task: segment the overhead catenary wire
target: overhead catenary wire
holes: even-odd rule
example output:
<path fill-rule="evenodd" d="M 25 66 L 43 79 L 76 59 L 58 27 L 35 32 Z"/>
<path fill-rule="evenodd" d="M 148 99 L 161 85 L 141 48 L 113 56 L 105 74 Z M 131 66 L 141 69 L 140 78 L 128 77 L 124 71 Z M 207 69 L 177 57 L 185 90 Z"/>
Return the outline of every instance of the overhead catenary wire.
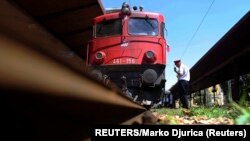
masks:
<path fill-rule="evenodd" d="M 181 60 L 182 58 L 185 54 L 187 50 L 190 46 L 192 42 L 199 30 L 204 21 L 208 14 L 211 8 L 214 3 L 215 0 L 213 0 L 210 5 L 202 19 L 195 31 L 188 43 L 183 52 L 180 58 Z"/>
<path fill-rule="evenodd" d="M 191 44 L 193 40 L 197 34 L 200 28 L 207 16 L 213 5 L 215 1 L 216 0 L 213 0 L 208 8 L 201 21 L 197 27 L 195 31 L 191 37 L 184 50 L 181 56 L 180 57 L 181 60 L 182 58 L 186 53 Z M 172 72 L 171 74 L 170 72 L 167 78 L 168 79 L 172 76 Z"/>

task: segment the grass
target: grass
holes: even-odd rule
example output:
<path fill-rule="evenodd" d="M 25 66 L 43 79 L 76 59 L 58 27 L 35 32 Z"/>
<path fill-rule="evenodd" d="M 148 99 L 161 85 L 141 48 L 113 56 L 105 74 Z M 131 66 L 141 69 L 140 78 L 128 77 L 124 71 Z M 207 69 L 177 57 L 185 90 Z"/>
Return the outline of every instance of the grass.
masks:
<path fill-rule="evenodd" d="M 165 108 L 162 108 L 158 109 L 152 109 L 153 112 L 156 112 L 162 115 L 175 116 L 175 115 L 184 116 L 184 114 L 181 109 L 171 109 Z"/>
<path fill-rule="evenodd" d="M 228 117 L 226 118 L 234 119 L 238 118 L 240 114 L 240 112 L 234 108 L 232 107 L 197 107 L 199 108 L 193 107 L 195 108 L 190 108 L 190 112 L 189 116 L 205 116 L 209 118 Z M 162 115 L 174 116 L 176 115 L 181 116 L 185 116 L 181 108 L 177 109 L 162 108 L 160 109 L 152 109 L 153 112 L 156 112 Z"/>
<path fill-rule="evenodd" d="M 191 107 L 190 112 L 192 116 L 205 116 L 209 118 L 228 117 L 227 118 L 233 119 L 237 118 L 240 114 L 240 112 L 234 108 L 230 106 L 231 107 L 208 107 L 192 108 Z"/>

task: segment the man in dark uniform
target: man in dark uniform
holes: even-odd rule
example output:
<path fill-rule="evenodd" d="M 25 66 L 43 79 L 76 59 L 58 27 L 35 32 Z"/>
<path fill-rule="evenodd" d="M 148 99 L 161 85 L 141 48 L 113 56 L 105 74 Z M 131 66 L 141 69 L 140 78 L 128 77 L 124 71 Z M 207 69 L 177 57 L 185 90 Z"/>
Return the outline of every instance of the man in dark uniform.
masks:
<path fill-rule="evenodd" d="M 178 80 L 178 83 L 177 83 L 179 91 L 180 97 L 180 99 L 182 103 L 182 107 L 188 109 L 189 109 L 188 99 L 189 87 L 190 76 L 190 72 L 189 68 L 185 65 L 181 63 L 181 60 L 176 60 L 174 61 L 175 65 L 174 70 L 176 72 Z"/>

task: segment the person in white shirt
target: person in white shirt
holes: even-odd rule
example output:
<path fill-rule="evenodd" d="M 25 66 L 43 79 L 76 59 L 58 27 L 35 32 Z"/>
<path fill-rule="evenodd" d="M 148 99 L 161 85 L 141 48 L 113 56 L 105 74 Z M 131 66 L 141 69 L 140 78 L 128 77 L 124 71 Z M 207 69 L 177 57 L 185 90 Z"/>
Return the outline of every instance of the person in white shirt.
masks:
<path fill-rule="evenodd" d="M 178 85 L 180 95 L 180 99 L 182 103 L 182 107 L 188 109 L 189 109 L 188 99 L 189 87 L 190 75 L 190 71 L 188 67 L 182 63 L 181 64 L 181 60 L 176 60 L 174 61 L 175 65 L 174 70 L 175 71 L 177 75 L 178 81 L 177 85 Z"/>

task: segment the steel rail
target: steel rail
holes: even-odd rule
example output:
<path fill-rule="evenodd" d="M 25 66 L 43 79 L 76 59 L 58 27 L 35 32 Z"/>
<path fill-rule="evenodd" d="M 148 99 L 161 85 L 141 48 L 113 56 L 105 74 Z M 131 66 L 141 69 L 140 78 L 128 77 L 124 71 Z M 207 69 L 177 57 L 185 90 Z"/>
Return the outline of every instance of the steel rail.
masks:
<path fill-rule="evenodd" d="M 145 108 L 116 93 L 110 89 L 96 83 L 88 77 L 84 77 L 78 73 L 51 59 L 14 40 L 9 39 L 2 35 L 0 35 L 0 82 L 4 110 L 3 114 L 8 124 L 6 127 L 16 128 L 24 124 L 28 131 L 34 128 L 38 131 L 34 134 L 39 134 L 38 137 L 44 139 L 53 137 L 57 139 L 59 133 L 51 134 L 52 131 L 46 128 L 52 127 L 67 134 L 68 130 L 67 127 L 76 128 L 86 133 L 82 135 L 87 136 L 87 132 L 96 124 L 100 123 L 111 124 L 120 124 L 144 112 Z M 13 126 L 12 120 L 18 121 Z M 55 118 L 61 119 L 57 122 Z M 80 124 L 77 126 L 77 120 Z M 25 125 L 26 121 L 29 126 Z M 40 135 L 43 131 L 44 135 Z M 67 124 L 63 125 L 65 121 Z M 81 136 L 80 134 L 75 137 Z"/>
<path fill-rule="evenodd" d="M 0 2 L 0 13 L 2 17 L 0 20 L 0 70 L 1 114 L 0 128 L 2 132 L 0 139 L 17 140 L 82 140 L 89 139 L 91 130 L 97 124 L 132 124 L 137 123 L 139 115 L 143 115 L 146 110 L 145 108 L 132 101 L 112 88 L 108 88 L 94 80 L 85 72 L 86 68 L 82 59 L 74 53 L 64 44 L 51 34 L 23 10 L 14 3 L 4 0 Z"/>

